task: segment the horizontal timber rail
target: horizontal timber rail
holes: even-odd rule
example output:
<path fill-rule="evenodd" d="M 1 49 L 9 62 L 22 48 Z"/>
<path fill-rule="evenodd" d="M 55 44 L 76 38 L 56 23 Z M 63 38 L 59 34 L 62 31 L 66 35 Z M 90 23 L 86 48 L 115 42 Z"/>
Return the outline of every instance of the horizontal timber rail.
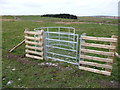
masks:
<path fill-rule="evenodd" d="M 36 31 L 26 31 L 23 33 L 27 34 L 36 35 L 42 35 L 43 33 L 44 32 L 38 31 L 34 32 Z"/>
<path fill-rule="evenodd" d="M 44 39 L 40 37 L 35 37 L 25 36 L 25 39 L 34 40 L 40 40 L 40 41 Z"/>
<path fill-rule="evenodd" d="M 36 59 L 43 60 L 43 57 L 36 56 L 28 54 L 26 54 L 26 57 L 32 58 Z"/>
<path fill-rule="evenodd" d="M 110 38 L 98 37 L 85 36 L 82 36 L 82 39 L 87 40 L 102 41 L 107 42 L 117 42 L 117 38 Z"/>
<path fill-rule="evenodd" d="M 42 56 L 43 54 L 43 52 L 39 52 L 28 50 L 26 50 L 27 53 L 36 54 Z"/>
<path fill-rule="evenodd" d="M 26 44 L 30 44 L 35 45 L 43 46 L 43 43 L 39 43 L 30 41 L 25 41 Z"/>
<path fill-rule="evenodd" d="M 26 45 L 25 47 L 31 49 L 43 51 L 43 47 L 38 47 Z"/>
<path fill-rule="evenodd" d="M 99 61 L 106 62 L 111 62 L 112 64 L 113 60 L 108 58 L 103 58 L 91 56 L 85 55 L 80 55 L 80 58 L 86 59 Z"/>
<path fill-rule="evenodd" d="M 98 48 L 109 49 L 115 49 L 116 47 L 115 46 L 107 45 L 98 44 L 90 43 L 81 43 L 82 46 L 94 47 Z"/>
<path fill-rule="evenodd" d="M 101 74 L 107 75 L 110 76 L 111 74 L 111 72 L 100 70 L 95 69 L 86 67 L 80 66 L 79 65 L 79 69 L 87 71 L 96 73 Z"/>
<path fill-rule="evenodd" d="M 87 53 L 91 53 L 101 55 L 114 56 L 114 53 L 112 52 L 98 51 L 96 50 L 85 49 L 81 49 L 81 52 Z"/>
<path fill-rule="evenodd" d="M 83 64 L 93 66 L 105 68 L 112 69 L 112 66 L 103 64 L 99 64 L 94 62 L 82 61 L 78 62 L 81 64 Z"/>

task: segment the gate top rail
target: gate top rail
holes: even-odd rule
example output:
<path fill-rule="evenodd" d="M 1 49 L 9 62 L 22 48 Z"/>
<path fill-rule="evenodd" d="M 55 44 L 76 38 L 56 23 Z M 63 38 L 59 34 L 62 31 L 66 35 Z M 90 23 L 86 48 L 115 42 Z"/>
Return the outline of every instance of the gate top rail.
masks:
<path fill-rule="evenodd" d="M 36 28 L 33 30 L 37 31 L 35 30 L 47 29 L 45 30 L 51 32 L 50 29 L 52 28 L 56 29 L 54 28 L 58 29 L 58 32 L 61 32 L 61 29 L 68 29 L 69 34 L 71 32 L 70 29 L 74 30 L 72 31 L 75 35 L 75 28 L 71 27 L 39 27 L 41 28 Z"/>
<path fill-rule="evenodd" d="M 76 29 L 72 27 L 42 27 L 40 28 L 36 28 L 34 29 L 39 29 L 50 28 L 67 28 Z"/>

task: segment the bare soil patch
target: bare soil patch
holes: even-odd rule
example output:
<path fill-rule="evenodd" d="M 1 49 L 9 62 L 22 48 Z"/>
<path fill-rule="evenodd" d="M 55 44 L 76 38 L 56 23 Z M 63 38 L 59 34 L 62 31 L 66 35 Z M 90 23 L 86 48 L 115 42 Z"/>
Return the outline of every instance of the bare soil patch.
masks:
<path fill-rule="evenodd" d="M 58 63 L 49 63 L 46 61 L 40 63 L 29 60 L 24 56 L 26 55 L 19 56 L 21 55 L 15 55 L 11 53 L 10 53 L 5 57 L 12 59 L 14 59 L 22 63 L 23 64 L 36 65 L 48 67 L 57 67 L 58 65 Z"/>
<path fill-rule="evenodd" d="M 116 88 L 120 88 L 120 83 L 116 81 L 110 81 L 110 82 L 103 80 L 99 80 L 96 82 L 103 86 L 111 87 Z"/>
<path fill-rule="evenodd" d="M 42 21 L 36 20 L 32 20 L 32 22 L 44 22 Z"/>
<path fill-rule="evenodd" d="M 0 19 L 0 21 L 17 21 L 14 19 Z"/>
<path fill-rule="evenodd" d="M 20 62 L 24 64 L 37 64 L 37 63 L 26 59 L 24 54 L 23 56 L 16 55 L 9 53 L 7 56 L 7 58 L 15 59 Z"/>
<path fill-rule="evenodd" d="M 60 64 L 62 63 L 49 63 L 46 61 L 40 63 L 29 60 L 24 56 L 26 55 L 21 56 L 19 55 L 15 55 L 11 53 L 9 53 L 9 55 L 8 53 L 6 57 L 12 59 L 14 59 L 23 64 L 33 65 L 37 65 L 42 66 L 47 68 L 54 67 L 58 67 L 58 69 L 62 71 L 74 69 L 69 67 L 64 67 Z"/>
<path fill-rule="evenodd" d="M 56 22 L 54 23 L 61 24 L 90 24 L 87 22 Z"/>
<path fill-rule="evenodd" d="M 57 24 L 92 24 L 90 23 L 94 24 L 98 24 L 103 25 L 101 24 L 112 25 L 119 25 L 117 24 L 112 24 L 108 23 L 96 22 L 54 22 Z"/>

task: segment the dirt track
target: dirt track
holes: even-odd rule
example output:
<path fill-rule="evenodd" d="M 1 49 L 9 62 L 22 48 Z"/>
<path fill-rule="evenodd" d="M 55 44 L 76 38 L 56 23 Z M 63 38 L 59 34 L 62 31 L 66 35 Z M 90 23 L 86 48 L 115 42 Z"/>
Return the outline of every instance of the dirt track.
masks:
<path fill-rule="evenodd" d="M 87 22 L 56 22 L 54 23 L 61 24 L 90 24 Z"/>
<path fill-rule="evenodd" d="M 0 19 L 0 21 L 17 21 L 14 19 Z"/>
<path fill-rule="evenodd" d="M 54 22 L 57 24 L 92 24 L 90 23 L 94 24 L 98 24 L 103 25 L 101 24 L 112 25 L 117 25 L 119 24 L 115 24 L 103 23 L 97 22 L 99 23 L 95 22 L 97 23 L 93 22 Z"/>

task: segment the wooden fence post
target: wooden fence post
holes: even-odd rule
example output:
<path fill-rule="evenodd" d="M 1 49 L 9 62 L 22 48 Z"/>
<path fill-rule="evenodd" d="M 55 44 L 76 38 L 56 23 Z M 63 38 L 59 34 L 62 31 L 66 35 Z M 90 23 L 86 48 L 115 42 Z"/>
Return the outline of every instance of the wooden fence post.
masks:
<path fill-rule="evenodd" d="M 114 56 L 109 56 L 108 58 L 113 60 L 113 61 L 113 62 L 109 63 L 111 62 L 108 62 L 107 64 L 112 66 L 112 63 L 114 62 L 114 58 Z M 111 42 L 110 45 L 112 46 L 116 46 L 117 44 L 117 42 Z M 109 49 L 109 52 L 113 52 L 114 54 L 115 55 L 116 49 Z M 116 40 L 117 36 L 113 35 L 112 35 L 111 38 L 115 38 Z M 106 69 L 106 71 L 112 72 L 112 69 Z"/>
<path fill-rule="evenodd" d="M 86 36 L 86 33 L 84 33 L 81 35 L 80 40 L 80 44 L 83 43 L 85 43 L 85 41 L 86 40 L 82 39 L 82 36 Z M 84 55 L 84 52 L 81 52 L 81 49 L 85 49 L 85 47 L 81 45 L 79 46 L 81 46 L 80 49 L 80 55 Z M 81 60 L 85 60 L 81 58 L 79 62 L 79 64 Z M 79 56 L 79 58 L 80 58 L 80 57 Z M 80 63 L 80 65 L 81 65 L 81 64 Z M 83 64 L 82 65 L 83 67 Z"/>
<path fill-rule="evenodd" d="M 26 28 L 24 32 L 27 31 L 29 31 L 29 28 Z M 26 34 L 25 32 L 25 36 L 28 36 L 27 32 Z M 25 42 L 29 39 L 25 38 Z M 25 51 L 27 56 L 28 52 Z M 26 43 L 26 46 L 28 46 L 28 43 Z M 28 50 L 28 48 L 25 49 Z"/>

